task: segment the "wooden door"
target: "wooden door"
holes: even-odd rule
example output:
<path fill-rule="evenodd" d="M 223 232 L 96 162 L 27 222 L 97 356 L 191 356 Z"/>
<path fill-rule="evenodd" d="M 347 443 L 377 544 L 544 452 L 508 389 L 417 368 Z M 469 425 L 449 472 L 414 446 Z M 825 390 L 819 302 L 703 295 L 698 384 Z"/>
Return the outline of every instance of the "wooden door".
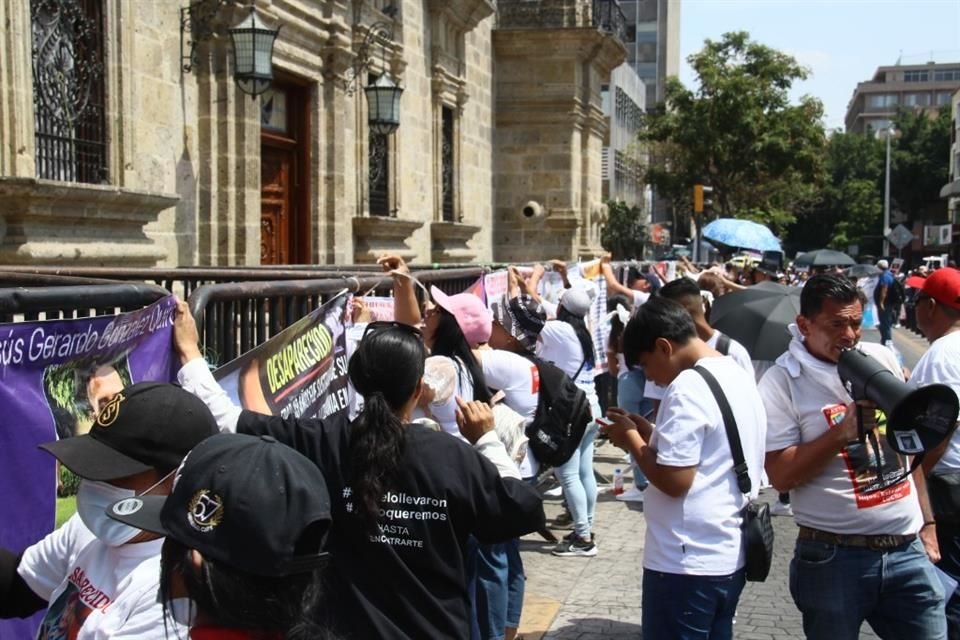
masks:
<path fill-rule="evenodd" d="M 291 174 L 294 163 L 292 151 L 263 146 L 261 154 L 261 265 L 291 264 L 291 236 L 295 233 L 292 229 L 294 218 L 291 208 Z"/>
<path fill-rule="evenodd" d="M 310 259 L 310 232 L 308 210 L 310 184 L 306 169 L 308 165 L 308 143 L 309 135 L 306 116 L 309 111 L 309 94 L 305 89 L 294 84 L 287 84 L 278 81 L 260 98 L 261 106 L 261 264 L 267 265 L 307 263 Z"/>

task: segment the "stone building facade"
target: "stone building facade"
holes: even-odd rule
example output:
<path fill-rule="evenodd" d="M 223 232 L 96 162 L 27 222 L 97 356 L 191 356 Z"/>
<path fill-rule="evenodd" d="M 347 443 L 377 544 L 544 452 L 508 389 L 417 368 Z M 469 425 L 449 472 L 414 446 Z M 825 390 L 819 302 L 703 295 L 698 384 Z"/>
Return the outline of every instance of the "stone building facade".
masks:
<path fill-rule="evenodd" d="M 617 6 L 612 0 L 193 0 L 9 0 L 0 8 L 0 174 L 0 264 L 175 265 L 337 264 L 370 262 L 384 252 L 395 252 L 414 262 L 461 262 L 535 258 L 596 252 L 602 215 L 600 156 L 606 126 L 599 108 L 600 85 L 625 55 L 617 35 L 599 23 L 596 7 Z M 233 80 L 234 62 L 228 29 L 248 16 L 252 5 L 265 24 L 280 28 L 273 54 L 274 85 L 257 99 L 244 94 Z M 370 131 L 363 86 L 387 72 L 404 88 L 398 131 L 385 136 Z M 525 27 L 509 20 L 511 5 L 538 5 L 573 17 Z M 375 25 L 388 25 L 394 38 L 372 48 L 368 67 L 350 84 L 364 39 Z M 195 24 L 210 16 L 210 37 L 200 37 Z M 526 202 L 539 203 L 532 222 L 522 214 Z"/>

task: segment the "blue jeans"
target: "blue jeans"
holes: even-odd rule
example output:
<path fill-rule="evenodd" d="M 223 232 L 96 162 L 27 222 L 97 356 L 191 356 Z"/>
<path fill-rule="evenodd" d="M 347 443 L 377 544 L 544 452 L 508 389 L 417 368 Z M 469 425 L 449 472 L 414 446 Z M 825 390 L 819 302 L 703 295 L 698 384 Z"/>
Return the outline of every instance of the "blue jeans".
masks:
<path fill-rule="evenodd" d="M 471 640 L 502 640 L 505 633 L 508 604 L 508 558 L 505 543 L 481 545 L 471 536 L 467 545 L 468 563 L 467 586 L 471 602 Z"/>
<path fill-rule="evenodd" d="M 745 573 L 742 569 L 732 574 L 724 576 L 702 576 L 674 574 L 644 569 L 642 581 L 642 635 L 644 640 L 730 640 L 732 636 L 732 627 L 738 601 L 745 583 Z"/>
<path fill-rule="evenodd" d="M 943 588 L 918 538 L 908 544 L 884 551 L 798 540 L 790 567 L 790 591 L 802 616 L 805 635 L 810 640 L 857 640 L 863 620 L 867 621 L 880 638 L 919 638 L 934 640 L 947 638 Z"/>
<path fill-rule="evenodd" d="M 948 523 L 946 518 L 938 518 L 936 528 L 941 557 L 938 567 L 956 580 L 960 581 L 960 524 Z M 960 589 L 947 598 L 945 605 L 948 629 L 948 636 L 950 640 L 960 640 Z"/>
<path fill-rule="evenodd" d="M 506 627 L 513 628 L 519 627 L 522 612 L 525 589 L 525 578 L 523 562 L 520 554 L 519 539 L 514 539 L 504 543 L 508 565 L 508 578 L 507 582 L 508 590 L 506 613 Z"/>
<path fill-rule="evenodd" d="M 628 412 L 650 418 L 653 410 L 653 401 L 644 396 L 646 378 L 641 368 L 628 371 L 625 375 L 618 377 L 618 403 L 620 408 Z M 649 482 L 635 461 L 632 465 L 634 481 L 638 489 L 645 489 Z"/>
<path fill-rule="evenodd" d="M 893 315 L 893 311 L 889 306 L 885 308 L 877 310 L 880 336 L 881 340 L 881 344 L 887 344 L 892 338 L 892 326 L 894 322 Z"/>
<path fill-rule="evenodd" d="M 591 536 L 597 496 L 597 485 L 593 470 L 594 444 L 598 432 L 597 421 L 591 421 L 588 425 L 579 446 L 568 461 L 556 469 L 556 474 L 561 483 L 565 499 L 573 520 L 575 534 L 582 539 Z"/>

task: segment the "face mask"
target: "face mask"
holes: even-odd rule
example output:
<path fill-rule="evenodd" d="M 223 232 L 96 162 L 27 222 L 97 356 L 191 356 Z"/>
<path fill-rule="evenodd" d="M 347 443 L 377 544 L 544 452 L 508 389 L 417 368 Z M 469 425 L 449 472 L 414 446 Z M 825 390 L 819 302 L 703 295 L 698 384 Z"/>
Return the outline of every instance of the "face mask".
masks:
<path fill-rule="evenodd" d="M 196 603 L 190 598 L 184 597 L 170 599 L 166 604 L 166 610 L 169 616 L 178 624 L 188 628 L 194 625 L 196 617 Z"/>
<path fill-rule="evenodd" d="M 127 543 L 140 533 L 140 530 L 112 519 L 106 513 L 108 507 L 113 503 L 137 495 L 134 490 L 119 488 L 104 482 L 81 480 L 77 495 L 77 512 L 84 525 L 101 541 L 109 546 L 119 546 Z"/>

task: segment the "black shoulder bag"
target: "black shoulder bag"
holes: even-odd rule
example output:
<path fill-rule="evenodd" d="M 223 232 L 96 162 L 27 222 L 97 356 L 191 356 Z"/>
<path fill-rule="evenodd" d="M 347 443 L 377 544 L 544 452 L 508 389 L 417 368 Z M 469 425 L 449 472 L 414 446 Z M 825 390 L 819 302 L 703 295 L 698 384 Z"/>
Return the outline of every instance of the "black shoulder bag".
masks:
<path fill-rule="evenodd" d="M 746 580 L 751 581 L 764 582 L 769 573 L 772 560 L 774 533 L 768 504 L 758 500 L 750 500 L 742 512 L 742 526 L 746 560 Z M 716 379 L 708 370 L 701 366 L 696 366 L 695 370 L 704 378 L 711 390 L 720 409 L 733 458 L 738 487 L 741 492 L 749 496 L 752 487 L 735 418 L 723 391 Z"/>

